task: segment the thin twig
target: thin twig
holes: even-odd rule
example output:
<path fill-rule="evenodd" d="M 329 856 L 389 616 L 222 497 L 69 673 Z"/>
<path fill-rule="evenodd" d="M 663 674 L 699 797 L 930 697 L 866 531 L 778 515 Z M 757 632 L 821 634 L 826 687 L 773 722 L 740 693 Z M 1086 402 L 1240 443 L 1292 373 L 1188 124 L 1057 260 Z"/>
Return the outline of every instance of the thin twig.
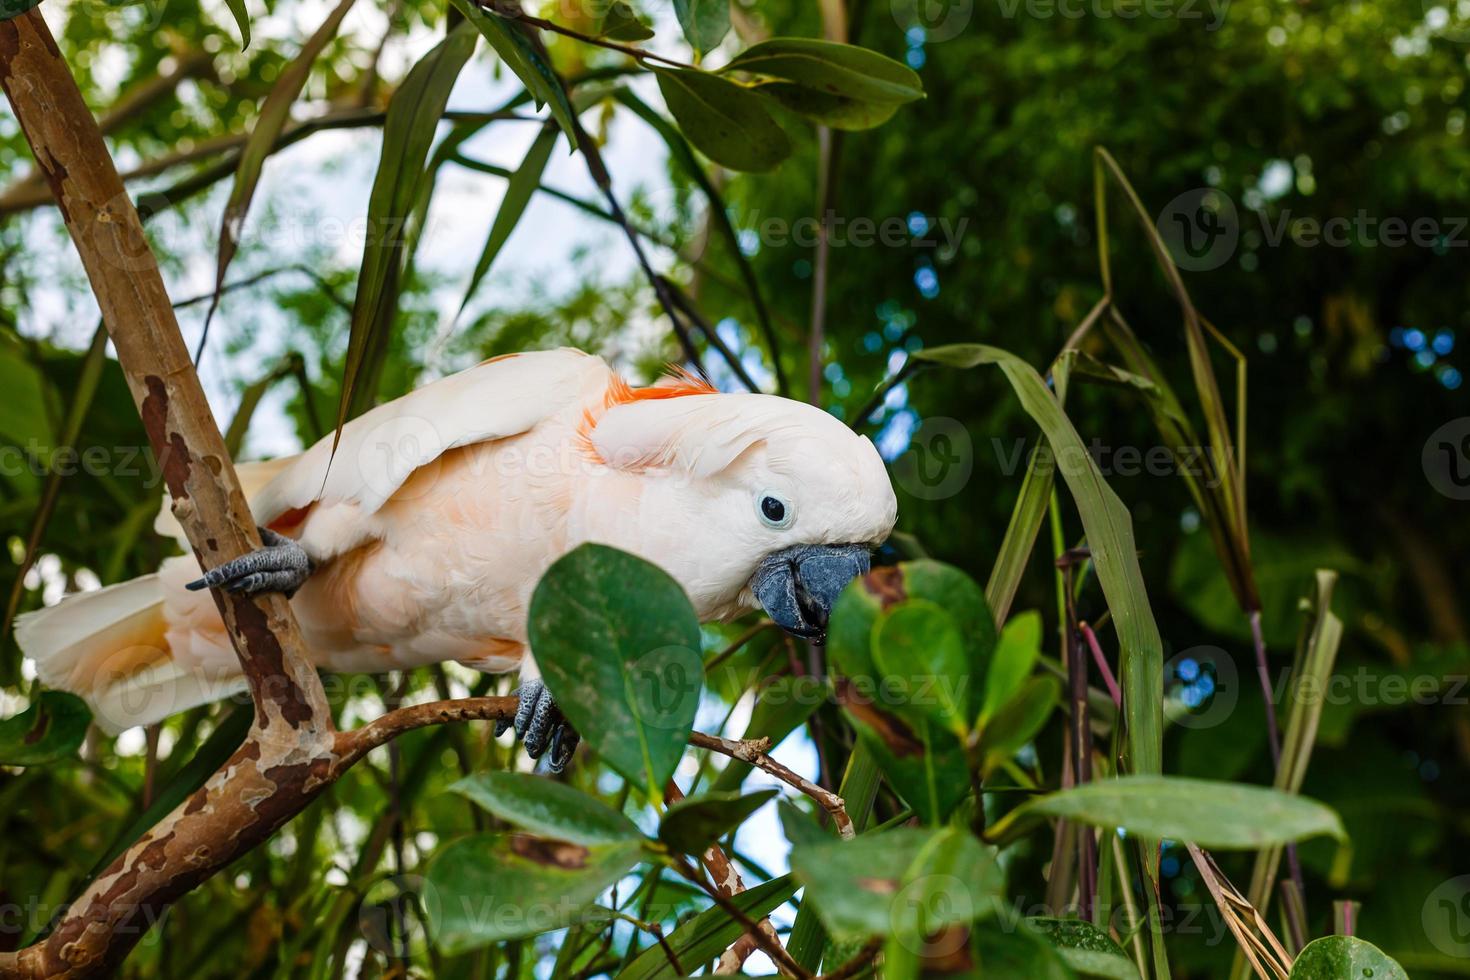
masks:
<path fill-rule="evenodd" d="M 810 797 L 831 815 L 840 836 L 847 840 L 855 835 L 854 825 L 847 812 L 844 800 L 839 796 L 806 779 L 769 756 L 770 740 L 766 738 L 740 741 L 693 731 L 689 738 L 690 745 L 715 751 L 760 769 Z"/>
<path fill-rule="evenodd" d="M 1121 709 L 1121 690 L 1108 664 L 1097 637 L 1093 629 L 1085 620 L 1078 624 L 1079 628 L 1089 647 L 1094 661 L 1098 668 L 1115 706 Z"/>
<path fill-rule="evenodd" d="M 707 882 L 684 860 L 673 858 L 669 863 L 680 875 L 702 890 L 721 908 L 729 914 L 744 928 L 746 932 L 782 971 L 801 980 L 815 980 L 814 975 L 794 960 L 781 943 L 767 935 L 754 920 L 728 897 Z"/>

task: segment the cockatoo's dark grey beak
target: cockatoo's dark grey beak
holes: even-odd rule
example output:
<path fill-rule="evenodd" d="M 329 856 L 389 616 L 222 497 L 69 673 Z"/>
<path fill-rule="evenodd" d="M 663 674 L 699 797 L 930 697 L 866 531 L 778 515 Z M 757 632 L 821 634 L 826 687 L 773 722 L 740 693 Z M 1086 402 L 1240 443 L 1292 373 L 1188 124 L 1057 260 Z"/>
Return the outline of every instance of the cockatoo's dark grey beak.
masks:
<path fill-rule="evenodd" d="M 869 571 L 869 548 L 864 545 L 797 545 L 768 555 L 759 564 L 751 580 L 751 587 L 758 601 L 776 624 L 792 634 L 805 638 L 820 639 L 824 634 L 831 610 L 839 595 L 848 583 Z"/>

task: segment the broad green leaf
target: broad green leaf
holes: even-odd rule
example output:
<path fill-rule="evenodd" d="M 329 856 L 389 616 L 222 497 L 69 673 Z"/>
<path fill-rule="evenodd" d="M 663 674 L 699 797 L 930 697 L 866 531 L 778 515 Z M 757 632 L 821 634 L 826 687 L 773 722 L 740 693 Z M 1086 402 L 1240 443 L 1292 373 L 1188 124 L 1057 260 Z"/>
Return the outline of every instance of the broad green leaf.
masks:
<path fill-rule="evenodd" d="M 1340 817 L 1330 808 L 1310 799 L 1259 786 L 1175 777 L 1149 776 L 1125 776 L 1086 784 L 1031 800 L 1006 817 L 993 831 L 998 839 L 1003 837 L 1003 825 L 1043 816 L 1065 818 L 1098 827 L 1121 829 L 1143 838 L 1188 841 L 1207 849 L 1226 850 L 1233 849 L 1254 850 L 1273 843 L 1285 843 L 1323 835 L 1346 840 Z"/>
<path fill-rule="evenodd" d="M 51 447 L 53 439 L 52 427 L 47 413 L 45 396 L 46 382 L 40 368 L 31 362 L 19 346 L 12 347 L 8 344 L 0 348 L 0 389 L 6 396 L 0 399 L 0 441 L 21 448 L 33 443 L 42 447 Z"/>
<path fill-rule="evenodd" d="M 566 718 L 608 764 L 656 801 L 683 754 L 699 702 L 703 678 L 699 625 L 690 601 L 674 578 L 647 561 L 610 547 L 586 543 L 555 562 L 539 581 L 530 605 L 529 632 L 543 678 Z"/>
<path fill-rule="evenodd" d="M 983 729 L 980 745 L 983 772 L 987 775 L 1011 757 L 1039 734 L 1052 714 L 1061 694 L 1061 685 L 1057 678 L 1048 675 L 1034 677 L 1025 681 L 1020 691 L 996 712 Z"/>
<path fill-rule="evenodd" d="M 791 146 L 785 132 L 770 116 L 762 99 L 750 89 L 716 75 L 696 70 L 654 68 L 661 92 L 670 111 L 691 143 L 712 160 L 733 170 L 755 172 L 771 170 L 791 154 Z"/>
<path fill-rule="evenodd" d="M 424 901 L 432 938 L 440 950 L 453 956 L 494 942 L 537 935 L 569 924 L 595 912 L 596 897 L 624 876 L 640 859 L 643 847 L 637 843 L 588 846 L 515 834 L 491 833 L 457 840 L 440 849 L 428 865 Z"/>
<path fill-rule="evenodd" d="M 721 907 L 712 906 L 675 929 L 666 940 L 681 965 L 687 971 L 716 958 L 743 934 L 743 926 Z M 783 875 L 733 896 L 730 901 L 752 920 L 759 921 L 792 897 L 798 886 L 792 875 Z M 640 953 L 618 976 L 618 980 L 652 980 L 677 976 L 661 947 L 656 942 Z"/>
<path fill-rule="evenodd" d="M 572 108 L 562 83 L 540 52 L 513 22 L 485 11 L 472 0 L 450 0 L 454 5 L 486 39 L 512 73 L 516 75 L 531 94 L 538 108 L 549 105 L 553 116 L 567 137 L 573 151 L 577 146 L 577 137 Z"/>
<path fill-rule="evenodd" d="M 807 118 L 818 124 L 841 130 L 858 131 L 874 128 L 888 121 L 898 110 L 900 103 L 863 101 L 812 89 L 792 82 L 768 81 L 755 85 L 753 91 L 771 98 L 789 110 Z"/>
<path fill-rule="evenodd" d="M 396 309 L 396 295 L 404 244 L 402 229 L 415 203 L 429 147 L 453 86 L 475 47 L 475 33 L 469 25 L 461 24 L 414 65 L 389 102 L 379 162 L 369 200 L 366 241 L 354 304 L 333 448 L 352 409 L 354 390 L 372 351 L 386 351 L 386 333 L 391 330 Z"/>
<path fill-rule="evenodd" d="M 31 766 L 57 762 L 73 756 L 82 743 L 91 720 L 91 713 L 82 699 L 62 691 L 44 691 L 23 711 L 0 722 L 0 765 Z"/>
<path fill-rule="evenodd" d="M 509 182 L 484 247 L 475 267 L 459 309 L 461 315 L 492 264 L 518 224 L 538 186 L 559 134 L 555 126 L 549 123 L 543 127 Z"/>
<path fill-rule="evenodd" d="M 778 814 L 786 839 L 794 845 L 827 842 L 834 836 L 819 825 L 812 817 L 788 800 L 784 798 L 778 802 Z"/>
<path fill-rule="evenodd" d="M 1004 877 L 992 850 L 965 832 L 951 828 L 924 830 L 902 828 L 875 835 L 862 835 L 853 839 L 801 843 L 792 848 L 791 867 L 830 933 L 837 940 L 860 939 L 873 935 L 924 937 L 948 925 L 984 918 L 994 913 L 1004 894 Z"/>
<path fill-rule="evenodd" d="M 286 68 L 281 72 L 262 105 L 259 114 L 242 150 L 232 189 L 225 206 L 219 238 L 214 299 L 210 303 L 210 316 L 216 308 L 227 271 L 237 251 L 240 233 L 264 166 L 289 118 L 291 107 L 304 87 L 315 61 L 337 32 L 343 19 L 352 7 L 356 0 L 340 0 Z M 244 15 L 243 0 L 228 0 L 239 21 L 248 47 L 249 27 Z"/>
<path fill-rule="evenodd" d="M 973 713 L 970 707 L 978 676 L 972 673 L 957 624 L 940 606 L 922 599 L 909 599 L 880 614 L 871 641 L 874 660 L 885 679 L 908 678 L 913 681 L 913 695 L 904 713 L 921 712 L 962 739 L 968 734 Z"/>
<path fill-rule="evenodd" d="M 729 0 L 674 0 L 674 8 L 683 33 L 699 57 L 719 45 L 730 29 Z"/>
<path fill-rule="evenodd" d="M 1043 430 L 1080 514 L 1098 576 L 1121 643 L 1120 684 L 1123 690 L 1126 760 L 1130 772 L 1143 774 L 1159 773 L 1162 767 L 1162 643 L 1139 565 L 1129 512 L 1102 476 L 1087 448 L 1044 380 L 1025 361 L 999 348 L 974 343 L 924 349 L 912 355 L 917 359 L 964 369 L 989 363 L 998 366 L 1012 386 L 1025 410 Z"/>
<path fill-rule="evenodd" d="M 1018 693 L 1032 672 L 1041 652 L 1042 624 L 1040 613 L 1028 610 L 1007 622 L 1002 630 L 988 671 L 980 720 L 982 726 Z"/>
<path fill-rule="evenodd" d="M 970 589 L 978 596 L 978 588 L 957 570 L 936 562 L 922 561 L 877 569 L 848 586 L 835 604 L 828 629 L 828 656 L 837 674 L 836 693 L 859 737 L 900 795 L 930 824 L 941 823 L 969 791 L 969 776 L 963 748 L 956 737 L 923 714 L 902 710 L 914 692 L 910 685 L 889 686 L 873 660 L 872 639 L 879 616 L 914 595 L 949 609 L 976 650 L 982 649 L 985 626 L 990 621 L 981 595 L 976 612 L 974 598 L 963 598 Z"/>
<path fill-rule="evenodd" d="M 658 828 L 658 838 L 673 850 L 681 854 L 697 855 L 703 852 L 709 845 L 740 825 L 753 813 L 779 793 L 774 788 L 749 794 L 711 792 L 683 799 L 669 807 Z"/>
<path fill-rule="evenodd" d="M 536 834 L 587 846 L 643 841 L 643 835 L 630 819 L 597 799 L 570 786 L 527 773 L 507 772 L 484 772 L 465 777 L 449 787 L 450 791 L 461 794 L 500 818 Z"/>
<path fill-rule="evenodd" d="M 1408 980 L 1408 975 L 1403 967 L 1372 944 L 1356 937 L 1346 936 L 1330 936 L 1315 940 L 1307 945 L 1293 962 L 1290 974 L 1292 980 L 1386 980 Z"/>
<path fill-rule="evenodd" d="M 47 396 L 50 388 L 40 368 L 31 362 L 19 344 L 4 343 L 4 335 L 0 333 L 0 391 L 6 392 L 6 398 L 0 398 L 0 443 L 23 451 L 27 455 L 34 451 L 40 457 L 37 461 L 49 466 L 53 453 L 64 446 L 71 446 L 75 440 L 56 439 L 47 410 Z M 34 497 L 42 485 L 35 468 L 28 462 L 0 468 L 0 478 L 12 488 L 15 501 Z M 47 475 L 45 495 L 37 512 L 29 540 L 38 541 L 37 531 L 43 532 L 54 505 L 62 474 L 54 470 Z M 9 608 L 16 609 L 23 589 L 23 578 L 17 577 Z M 90 403 L 90 394 L 80 390 L 76 392 L 83 414 Z M 105 328 L 98 327 L 104 346 L 106 342 Z M 9 621 L 0 635 L 8 635 Z"/>
<path fill-rule="evenodd" d="M 972 945 L 979 968 L 979 975 L 983 977 L 1024 978 L 1028 980 L 1073 980 L 1075 975 L 1058 952 L 1040 931 L 1023 922 L 998 922 L 973 930 Z"/>
<path fill-rule="evenodd" d="M 225 0 L 226 5 L 235 20 L 240 31 L 242 40 L 241 44 L 242 49 L 248 48 L 251 40 L 251 30 L 249 14 L 244 0 Z"/>
<path fill-rule="evenodd" d="M 750 47 L 733 58 L 721 71 L 742 71 L 792 83 L 823 94 L 869 103 L 896 104 L 911 102 L 924 96 L 922 84 L 916 72 L 902 64 L 867 48 L 828 41 L 803 38 L 773 38 Z"/>
<path fill-rule="evenodd" d="M 1032 917 L 1025 920 L 1027 924 L 1040 932 L 1058 952 L 1064 962 L 1081 977 L 1102 980 L 1140 980 L 1140 973 L 1137 967 L 1124 951 L 1106 932 L 1086 920 Z"/>
<path fill-rule="evenodd" d="M 611 40 L 636 42 L 654 37 L 654 31 L 638 17 L 636 11 L 623 0 L 614 0 L 604 18 L 598 36 Z"/>

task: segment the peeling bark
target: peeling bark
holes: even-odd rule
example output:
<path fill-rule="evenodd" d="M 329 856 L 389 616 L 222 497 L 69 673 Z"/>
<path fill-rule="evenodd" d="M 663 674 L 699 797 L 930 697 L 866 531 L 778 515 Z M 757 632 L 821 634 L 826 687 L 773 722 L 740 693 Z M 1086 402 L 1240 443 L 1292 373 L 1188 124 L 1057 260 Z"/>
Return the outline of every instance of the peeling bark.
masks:
<path fill-rule="evenodd" d="M 515 698 L 485 699 L 400 709 L 355 732 L 338 733 L 286 598 L 278 594 L 254 597 L 213 595 L 252 690 L 256 719 L 247 741 L 200 789 L 121 855 L 82 892 L 46 939 L 18 952 L 0 954 L 0 980 L 93 977 L 112 973 L 171 903 L 267 839 L 372 748 L 409 729 L 452 720 L 505 717 L 515 709 Z M 261 546 L 258 533 L 182 337 L 157 262 L 97 126 L 38 9 L 0 23 L 0 82 L 77 247 L 172 499 L 172 508 L 202 565 L 208 569 Z"/>

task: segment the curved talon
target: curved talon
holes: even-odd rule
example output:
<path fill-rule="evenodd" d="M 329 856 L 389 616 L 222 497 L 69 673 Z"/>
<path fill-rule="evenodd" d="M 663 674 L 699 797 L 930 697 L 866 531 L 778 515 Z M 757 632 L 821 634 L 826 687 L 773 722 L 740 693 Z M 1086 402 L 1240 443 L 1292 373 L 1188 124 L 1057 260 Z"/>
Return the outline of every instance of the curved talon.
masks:
<path fill-rule="evenodd" d="M 564 723 L 554 730 L 547 761 L 548 770 L 553 774 L 561 774 L 573 756 L 580 741 L 580 735 L 568 725 Z"/>
<path fill-rule="evenodd" d="M 556 773 L 563 771 L 580 741 L 580 736 L 569 726 L 549 691 L 540 680 L 529 680 L 516 693 L 520 700 L 514 720 L 498 720 L 495 725 L 495 735 L 500 735 L 510 728 L 514 729 L 529 756 L 538 760 L 546 755 L 549 772 Z"/>
<path fill-rule="evenodd" d="M 313 569 L 313 562 L 299 543 L 267 528 L 261 528 L 260 532 L 264 547 L 209 570 L 200 578 L 186 584 L 188 590 L 197 591 L 207 587 L 220 588 L 228 592 L 251 595 L 267 592 L 282 592 L 289 598 L 306 581 Z"/>

